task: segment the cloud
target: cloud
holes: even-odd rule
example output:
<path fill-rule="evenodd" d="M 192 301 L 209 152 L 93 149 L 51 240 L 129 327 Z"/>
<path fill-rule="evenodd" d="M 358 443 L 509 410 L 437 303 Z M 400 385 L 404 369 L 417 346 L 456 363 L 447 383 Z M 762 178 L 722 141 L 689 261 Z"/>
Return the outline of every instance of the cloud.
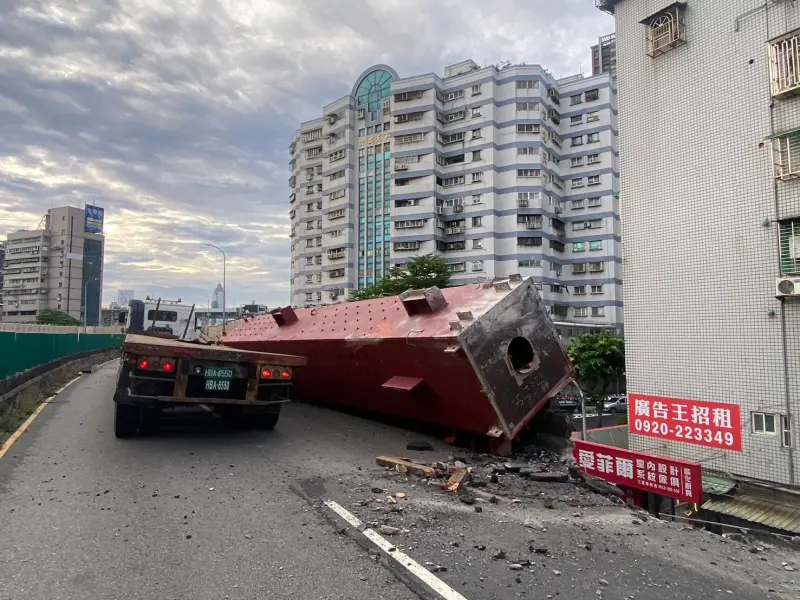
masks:
<path fill-rule="evenodd" d="M 375 63 L 389 63 L 403 76 L 442 71 L 443 66 L 469 57 L 484 65 L 504 60 L 542 64 L 558 76 L 590 71 L 589 46 L 613 28 L 613 20 L 594 9 L 592 0 L 498 0 L 490 4 L 473 0 L 263 0 L 254 3 L 247 0 L 24 0 L 13 7 L 0 0 L 0 139 L 0 234 L 37 224 L 49 206 L 95 203 L 106 208 L 107 263 L 105 301 L 115 300 L 117 288 L 135 288 L 139 297 L 149 293 L 203 302 L 221 277 L 220 255 L 203 244 L 213 243 L 227 250 L 228 299 L 235 304 L 255 299 L 272 306 L 289 301 L 288 141 L 299 122 L 320 116 L 322 107 L 348 93 L 360 72 Z"/>

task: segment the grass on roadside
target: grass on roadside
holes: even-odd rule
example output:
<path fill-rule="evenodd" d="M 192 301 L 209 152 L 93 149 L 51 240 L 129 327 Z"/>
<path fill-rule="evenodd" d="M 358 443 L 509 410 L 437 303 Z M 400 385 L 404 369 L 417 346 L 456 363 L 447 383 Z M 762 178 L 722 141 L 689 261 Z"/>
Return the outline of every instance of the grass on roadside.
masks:
<path fill-rule="evenodd" d="M 34 411 L 40 403 L 42 399 L 38 393 L 31 393 L 22 398 L 18 406 L 9 410 L 0 417 L 0 444 L 3 444 L 22 424 Z"/>

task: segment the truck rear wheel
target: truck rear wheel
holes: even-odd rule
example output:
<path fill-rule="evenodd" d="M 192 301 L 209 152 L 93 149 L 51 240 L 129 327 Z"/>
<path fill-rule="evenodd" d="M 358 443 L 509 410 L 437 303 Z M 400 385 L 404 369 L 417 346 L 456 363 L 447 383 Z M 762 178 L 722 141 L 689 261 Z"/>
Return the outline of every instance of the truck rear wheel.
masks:
<path fill-rule="evenodd" d="M 114 423 L 114 433 L 117 438 L 126 438 L 135 436 L 138 430 L 141 414 L 141 409 L 135 406 L 115 402 Z"/>

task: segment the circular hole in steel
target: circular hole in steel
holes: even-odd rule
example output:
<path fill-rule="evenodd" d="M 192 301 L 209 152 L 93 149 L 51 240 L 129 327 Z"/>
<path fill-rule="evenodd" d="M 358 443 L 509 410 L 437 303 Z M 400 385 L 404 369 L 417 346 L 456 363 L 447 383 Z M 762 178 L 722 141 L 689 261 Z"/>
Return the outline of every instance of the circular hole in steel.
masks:
<path fill-rule="evenodd" d="M 508 358 L 511 365 L 514 370 L 523 373 L 530 372 L 530 365 L 534 357 L 534 351 L 532 346 L 528 340 L 522 337 L 514 337 L 508 345 L 507 354 Z"/>

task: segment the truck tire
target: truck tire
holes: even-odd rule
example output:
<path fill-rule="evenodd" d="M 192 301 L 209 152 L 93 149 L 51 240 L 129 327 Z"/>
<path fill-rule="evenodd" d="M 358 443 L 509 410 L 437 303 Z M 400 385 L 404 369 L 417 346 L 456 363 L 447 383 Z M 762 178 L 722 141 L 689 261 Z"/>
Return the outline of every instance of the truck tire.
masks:
<path fill-rule="evenodd" d="M 141 413 L 141 409 L 135 406 L 115 402 L 114 421 L 114 433 L 117 438 L 127 438 L 135 436 L 139 427 Z"/>

